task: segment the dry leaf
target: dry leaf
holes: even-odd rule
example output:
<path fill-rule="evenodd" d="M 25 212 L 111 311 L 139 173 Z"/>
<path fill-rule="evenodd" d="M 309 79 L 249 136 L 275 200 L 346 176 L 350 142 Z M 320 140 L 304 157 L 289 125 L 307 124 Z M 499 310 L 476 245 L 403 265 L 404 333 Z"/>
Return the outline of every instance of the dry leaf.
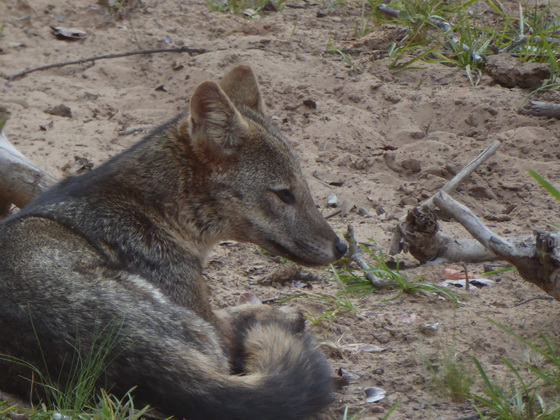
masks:
<path fill-rule="evenodd" d="M 443 271 L 443 278 L 449 280 L 459 280 L 464 279 L 466 278 L 464 270 L 458 270 L 450 268 L 445 268 Z M 468 273 L 468 278 L 471 279 L 475 276 L 475 273 L 469 272 Z"/>
<path fill-rule="evenodd" d="M 243 293 L 239 296 L 237 304 L 239 305 L 246 304 L 262 304 L 262 303 L 254 294 L 246 292 L 247 293 Z"/>
<path fill-rule="evenodd" d="M 84 39 L 89 35 L 86 32 L 79 29 L 71 28 L 67 28 L 51 26 L 52 32 L 58 39 L 67 40 L 72 40 L 72 41 Z"/>
<path fill-rule="evenodd" d="M 385 398 L 386 394 L 386 391 L 380 388 L 372 387 L 365 389 L 365 392 L 366 396 L 365 401 L 371 403 L 380 401 Z"/>

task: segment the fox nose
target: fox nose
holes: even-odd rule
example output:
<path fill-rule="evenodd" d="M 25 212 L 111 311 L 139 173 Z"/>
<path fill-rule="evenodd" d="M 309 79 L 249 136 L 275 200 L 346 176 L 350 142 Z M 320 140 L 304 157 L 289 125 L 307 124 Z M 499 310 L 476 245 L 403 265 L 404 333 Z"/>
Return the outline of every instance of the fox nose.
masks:
<path fill-rule="evenodd" d="M 346 253 L 348 249 L 347 244 L 343 241 L 341 241 L 339 237 L 337 240 L 334 246 L 335 255 L 337 259 L 343 257 Z"/>

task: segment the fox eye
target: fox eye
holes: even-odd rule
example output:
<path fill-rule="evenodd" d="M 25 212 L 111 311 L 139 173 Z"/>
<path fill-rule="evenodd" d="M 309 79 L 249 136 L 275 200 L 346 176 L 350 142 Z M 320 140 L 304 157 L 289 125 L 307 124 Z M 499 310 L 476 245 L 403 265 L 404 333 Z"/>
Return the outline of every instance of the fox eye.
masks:
<path fill-rule="evenodd" d="M 275 190 L 273 191 L 277 196 L 280 200 L 286 204 L 291 205 L 295 204 L 296 200 L 295 196 L 293 194 L 290 190 L 286 189 L 281 189 L 279 190 Z"/>

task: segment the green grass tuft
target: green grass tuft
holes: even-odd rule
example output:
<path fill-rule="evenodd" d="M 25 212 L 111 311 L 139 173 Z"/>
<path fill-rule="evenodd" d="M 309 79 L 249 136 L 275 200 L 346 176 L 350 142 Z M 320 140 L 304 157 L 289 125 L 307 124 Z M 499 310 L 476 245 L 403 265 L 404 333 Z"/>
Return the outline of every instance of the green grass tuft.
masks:
<path fill-rule="evenodd" d="M 524 362 L 520 363 L 515 363 L 505 358 L 501 359 L 511 374 L 510 383 L 503 386 L 491 380 L 483 365 L 476 357 L 474 363 L 483 383 L 483 395 L 477 394 L 469 394 L 469 398 L 473 400 L 477 411 L 482 419 L 521 420 L 552 420 L 560 418 L 560 345 L 549 338 L 541 335 L 541 344 L 531 341 L 521 336 L 509 328 L 493 321 L 489 321 L 504 331 L 515 338 L 539 356 L 542 361 L 542 366 Z"/>
<path fill-rule="evenodd" d="M 439 295 L 449 300 L 455 304 L 459 304 L 459 293 L 453 290 L 427 282 L 423 282 L 418 278 L 414 280 L 410 279 L 400 271 L 398 261 L 394 270 L 389 267 L 381 250 L 374 251 L 362 245 L 362 250 L 373 259 L 374 264 L 371 268 L 357 271 L 349 265 L 338 272 L 333 267 L 333 271 L 339 280 L 344 286 L 345 292 L 355 297 L 361 297 L 373 293 L 377 290 L 364 274 L 369 272 L 377 277 L 385 280 L 390 283 L 394 284 L 394 288 L 400 292 L 389 300 L 397 299 L 403 294 L 419 294 L 428 296 Z"/>
<path fill-rule="evenodd" d="M 225 12 L 233 14 L 239 14 L 247 9 L 251 9 L 259 13 L 267 11 L 265 10 L 278 11 L 284 8 L 285 0 L 207 0 L 208 7 L 212 10 L 215 11 Z"/>

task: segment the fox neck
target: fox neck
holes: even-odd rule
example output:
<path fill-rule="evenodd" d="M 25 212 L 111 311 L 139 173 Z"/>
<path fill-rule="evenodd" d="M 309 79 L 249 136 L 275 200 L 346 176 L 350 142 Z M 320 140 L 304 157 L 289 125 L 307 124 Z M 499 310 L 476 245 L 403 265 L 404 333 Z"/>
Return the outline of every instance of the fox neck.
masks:
<path fill-rule="evenodd" d="M 139 190 L 135 192 L 142 201 L 156 207 L 162 216 L 163 222 L 169 225 L 170 229 L 178 235 L 177 239 L 198 253 L 203 261 L 213 246 L 221 240 L 232 239 L 228 233 L 230 224 L 224 206 L 219 197 L 219 186 L 211 184 L 212 175 L 206 164 L 192 150 L 188 141 L 182 132 L 180 142 L 173 126 L 168 133 L 158 138 L 155 143 L 147 144 L 148 149 L 155 149 L 164 150 L 166 156 L 162 156 L 162 160 L 155 158 L 143 163 L 145 172 L 164 174 L 158 180 L 153 181 L 147 176 L 147 184 L 143 184 Z"/>

